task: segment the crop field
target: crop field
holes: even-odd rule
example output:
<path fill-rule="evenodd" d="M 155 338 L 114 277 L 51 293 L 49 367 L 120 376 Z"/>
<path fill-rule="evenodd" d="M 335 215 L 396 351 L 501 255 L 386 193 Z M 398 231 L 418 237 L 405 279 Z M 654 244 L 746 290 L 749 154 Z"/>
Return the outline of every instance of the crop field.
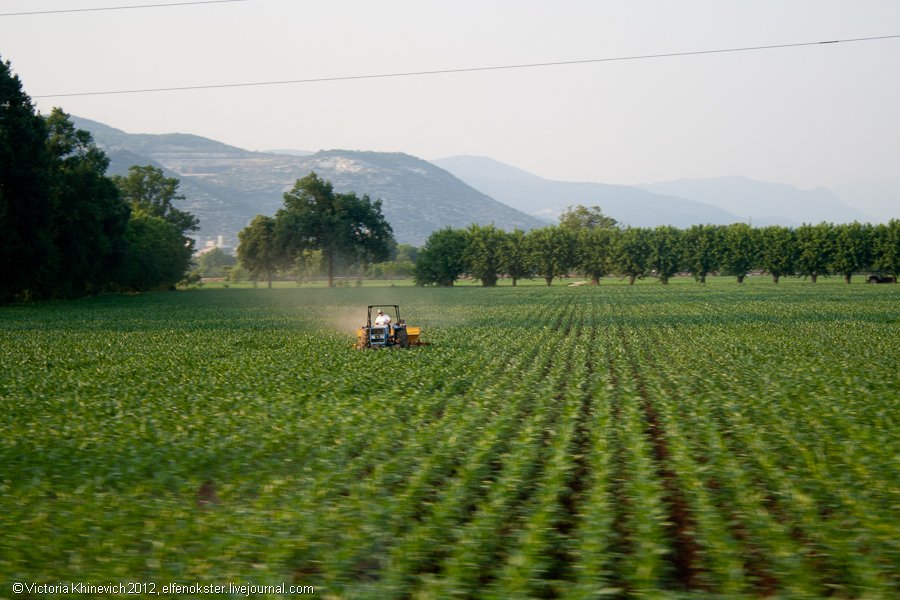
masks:
<path fill-rule="evenodd" d="M 207 289 L 0 308 L 0 597 L 13 598 L 10 582 L 148 582 L 293 584 L 314 586 L 316 597 L 353 599 L 678 598 L 900 598 L 900 286 L 756 280 L 738 286 L 730 279 L 693 283 L 483 289 L 477 288 Z M 351 351 L 367 303 L 400 303 L 403 317 L 434 345 L 405 351 Z"/>

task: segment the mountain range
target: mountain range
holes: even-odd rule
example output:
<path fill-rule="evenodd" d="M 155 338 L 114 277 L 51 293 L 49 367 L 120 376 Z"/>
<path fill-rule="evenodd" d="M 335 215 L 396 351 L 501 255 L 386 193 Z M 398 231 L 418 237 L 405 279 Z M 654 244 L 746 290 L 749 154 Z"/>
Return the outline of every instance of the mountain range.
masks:
<path fill-rule="evenodd" d="M 725 224 L 750 221 L 755 225 L 778 224 L 793 227 L 804 222 L 872 222 L 900 216 L 900 185 L 889 186 L 891 182 L 866 180 L 855 184 L 855 199 L 877 197 L 869 203 L 881 210 L 875 217 L 847 204 L 834 191 L 821 187 L 804 191 L 792 185 L 762 182 L 738 176 L 703 179 L 687 179 L 643 185 L 628 186 L 586 182 L 568 182 L 549 180 L 486 157 L 456 156 L 431 161 L 485 194 L 529 214 L 552 220 L 569 205 L 600 206 L 604 213 L 628 225 L 646 227 L 669 224 L 684 228 L 696 223 Z"/>
<path fill-rule="evenodd" d="M 258 214 L 273 215 L 283 204 L 283 193 L 292 189 L 295 182 L 312 171 L 331 182 L 337 192 L 354 192 L 383 200 L 382 212 L 393 228 L 397 242 L 421 246 L 432 231 L 446 226 L 465 227 L 474 222 L 494 224 L 503 229 L 521 228 L 526 230 L 544 226 L 544 222 L 501 203 L 470 187 L 449 173 L 423 160 L 401 153 L 391 153 L 331 150 L 307 154 L 302 151 L 252 152 L 193 135 L 181 134 L 129 134 L 97 122 L 72 116 L 75 126 L 89 131 L 112 159 L 108 174 L 126 174 L 129 166 L 151 164 L 180 180 L 180 192 L 187 198 L 178 207 L 195 214 L 200 220 L 202 237 L 222 236 L 236 246 L 236 234 Z"/>
<path fill-rule="evenodd" d="M 311 171 L 332 182 L 337 192 L 353 191 L 383 200 L 383 213 L 392 226 L 398 243 L 422 245 L 432 231 L 446 226 L 465 227 L 471 223 L 493 223 L 502 229 L 544 227 L 570 205 L 600 206 L 604 213 L 627 225 L 649 227 L 667 223 L 682 228 L 698 223 L 726 224 L 749 220 L 755 225 L 778 224 L 792 226 L 805 222 L 885 221 L 900 216 L 900 180 L 860 180 L 830 189 L 802 190 L 790 185 L 761 182 L 738 176 L 708 179 L 689 179 L 632 186 L 550 180 L 486 157 L 458 156 L 427 161 L 401 153 L 331 150 L 315 152 L 285 149 L 262 152 L 249 151 L 195 135 L 183 134 L 130 134 L 100 123 L 72 116 L 77 128 L 88 130 L 111 158 L 109 174 L 127 174 L 128 166 L 152 164 L 178 180 L 185 199 L 178 207 L 198 215 L 202 229 L 197 238 L 223 236 L 227 246 L 236 247 L 238 233 L 258 214 L 272 215 L 283 205 L 283 193 Z"/>

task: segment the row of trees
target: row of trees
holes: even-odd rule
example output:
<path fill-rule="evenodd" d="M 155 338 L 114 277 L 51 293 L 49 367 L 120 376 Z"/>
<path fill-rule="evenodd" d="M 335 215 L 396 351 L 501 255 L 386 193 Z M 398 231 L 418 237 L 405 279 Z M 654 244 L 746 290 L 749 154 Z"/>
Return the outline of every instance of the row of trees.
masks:
<path fill-rule="evenodd" d="M 739 284 L 749 272 L 757 270 L 772 274 L 775 284 L 784 276 L 805 276 L 815 283 L 819 276 L 842 275 L 849 284 L 854 273 L 871 272 L 900 276 L 900 219 L 876 226 L 857 223 L 838 225 L 823 223 L 792 228 L 777 226 L 753 228 L 743 222 L 726 226 L 697 225 L 685 230 L 666 225 L 653 228 L 621 227 L 595 207 L 578 206 L 567 210 L 562 216 L 560 225 L 525 232 L 520 230 L 505 232 L 490 225 L 472 225 L 465 229 L 446 228 L 433 233 L 420 253 L 414 276 L 418 285 L 452 286 L 457 277 L 467 273 L 487 286 L 494 286 L 501 275 L 511 277 L 513 286 L 521 278 L 542 277 L 550 285 L 553 279 L 577 272 L 588 276 L 595 285 L 601 278 L 611 274 L 629 278 L 630 283 L 646 276 L 656 277 L 664 284 L 677 273 L 688 272 L 702 283 L 710 272 L 735 276 Z"/>
<path fill-rule="evenodd" d="M 72 298 L 109 290 L 145 290 L 171 286 L 182 278 L 190 262 L 194 242 L 184 234 L 197 229 L 197 221 L 192 215 L 175 209 L 171 202 L 182 198 L 176 194 L 178 182 L 152 167 L 133 167 L 127 177 L 106 177 L 109 159 L 95 144 L 89 132 L 76 129 L 67 114 L 57 107 L 46 118 L 38 113 L 8 64 L 0 61 L 0 256 L 0 303 L 17 299 Z"/>
<path fill-rule="evenodd" d="M 392 229 L 381 212 L 381 200 L 372 201 L 366 194 L 359 198 L 354 192 L 337 193 L 330 182 L 321 179 L 312 171 L 308 176 L 298 180 L 292 191 L 284 194 L 284 207 L 278 210 L 274 218 L 259 214 L 239 235 L 238 258 L 241 265 L 249 271 L 254 281 L 260 278 L 266 279 L 270 288 L 274 277 L 280 272 L 307 273 L 320 264 L 327 274 L 329 288 L 334 284 L 335 267 L 342 261 L 352 263 L 378 263 L 387 260 L 394 242 Z"/>

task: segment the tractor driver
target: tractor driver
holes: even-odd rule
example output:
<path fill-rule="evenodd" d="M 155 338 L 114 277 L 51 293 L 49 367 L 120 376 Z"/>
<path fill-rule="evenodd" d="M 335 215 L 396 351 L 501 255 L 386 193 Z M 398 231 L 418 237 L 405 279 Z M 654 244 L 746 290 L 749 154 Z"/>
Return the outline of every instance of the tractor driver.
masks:
<path fill-rule="evenodd" d="M 375 326 L 382 325 L 390 325 L 391 319 L 389 316 L 384 314 L 382 309 L 377 310 L 377 316 L 375 320 Z"/>

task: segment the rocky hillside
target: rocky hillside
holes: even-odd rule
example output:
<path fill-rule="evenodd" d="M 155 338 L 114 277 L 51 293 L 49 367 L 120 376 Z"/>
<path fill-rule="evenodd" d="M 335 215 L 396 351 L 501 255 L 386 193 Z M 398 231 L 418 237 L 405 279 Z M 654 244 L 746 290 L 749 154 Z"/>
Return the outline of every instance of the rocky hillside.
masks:
<path fill-rule="evenodd" d="M 314 171 L 321 177 L 331 181 L 338 192 L 353 191 L 383 200 L 383 211 L 399 243 L 421 245 L 432 231 L 445 226 L 464 227 L 474 222 L 485 224 L 492 222 L 503 229 L 542 227 L 544 223 L 485 195 L 433 164 L 405 154 L 332 150 L 304 156 L 247 151 L 198 136 L 182 134 L 129 134 L 94 121 L 73 117 L 76 127 L 90 131 L 112 159 L 110 173 L 126 174 L 128 166 L 154 164 L 181 180 L 181 190 L 187 200 L 179 207 L 198 215 L 202 229 L 201 237 L 223 236 L 234 243 L 238 232 L 257 214 L 273 215 L 282 205 L 282 194 L 292 188 L 296 180 Z"/>

